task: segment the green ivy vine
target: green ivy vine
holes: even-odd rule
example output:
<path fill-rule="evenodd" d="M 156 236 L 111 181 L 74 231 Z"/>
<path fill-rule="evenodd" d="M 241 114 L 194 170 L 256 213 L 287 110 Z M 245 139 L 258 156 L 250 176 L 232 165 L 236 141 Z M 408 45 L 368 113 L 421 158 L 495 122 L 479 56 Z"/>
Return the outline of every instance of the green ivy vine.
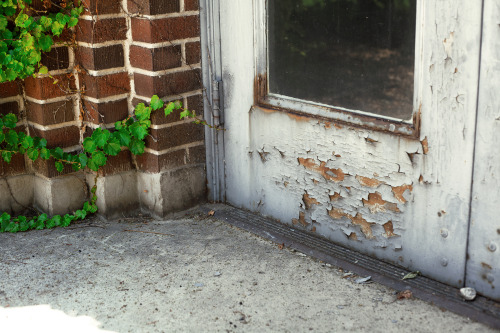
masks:
<path fill-rule="evenodd" d="M 70 165 L 75 172 L 86 167 L 93 171 L 98 172 L 100 168 L 106 164 L 108 156 L 116 156 L 123 148 L 127 148 L 135 155 L 143 154 L 145 147 L 145 140 L 151 126 L 151 113 L 164 107 L 165 116 L 169 115 L 175 110 L 181 110 L 179 119 L 190 118 L 196 123 L 210 126 L 204 121 L 197 119 L 195 113 L 187 109 L 182 108 L 182 104 L 179 100 L 165 104 L 158 96 L 154 94 L 148 107 L 143 102 L 136 106 L 134 115 L 115 123 L 113 131 L 98 128 L 93 131 L 92 135 L 84 139 L 81 153 L 66 153 L 59 147 L 51 149 L 47 148 L 47 142 L 44 138 L 33 137 L 15 130 L 18 119 L 14 114 L 8 114 L 0 117 L 0 152 L 2 159 L 9 164 L 14 154 L 26 154 L 33 162 L 40 158 L 46 160 L 53 158 L 57 171 L 62 172 L 65 166 Z M 23 216 L 13 217 L 5 211 L 0 217 L 0 232 L 16 232 L 34 229 L 38 230 L 60 226 L 68 226 L 72 221 L 85 219 L 86 215 L 97 212 L 96 184 L 91 189 L 91 200 L 84 203 L 83 208 L 71 214 L 49 217 L 45 214 L 30 218 Z"/>
<path fill-rule="evenodd" d="M 88 137 L 83 140 L 82 149 L 78 152 L 66 152 L 60 147 L 49 149 L 45 138 L 33 137 L 21 131 L 16 131 L 18 120 L 14 114 L 0 115 L 0 156 L 6 163 L 10 163 L 14 154 L 24 154 L 33 161 L 40 159 L 47 160 L 52 159 L 58 172 L 62 172 L 67 165 L 75 171 L 87 168 L 97 173 L 93 184 L 97 184 L 98 171 L 107 163 L 108 156 L 116 156 L 125 148 L 135 155 L 143 154 L 145 147 L 145 139 L 151 127 L 151 112 L 164 108 L 165 117 L 180 109 L 180 119 L 189 118 L 195 123 L 213 127 L 196 117 L 195 113 L 183 107 L 180 101 L 166 103 L 154 94 L 148 107 L 142 102 L 136 106 L 133 115 L 114 124 L 114 130 L 98 128 Z M 0 83 L 22 79 L 39 74 L 48 74 L 48 67 L 41 65 L 41 53 L 50 51 L 56 37 L 66 29 L 76 25 L 83 8 L 80 2 L 75 6 L 73 0 L 42 0 L 45 10 L 37 10 L 31 6 L 33 0 L 0 0 Z M 51 229 L 58 226 L 65 227 L 77 220 L 83 220 L 90 214 L 97 212 L 97 186 L 93 185 L 90 200 L 85 202 L 82 208 L 71 214 L 49 216 L 45 213 L 34 217 L 18 216 L 14 217 L 4 211 L 0 216 L 0 232 L 17 232 L 31 230 Z M 55 6 L 57 10 L 53 13 L 48 10 Z"/>
<path fill-rule="evenodd" d="M 0 0 L 0 82 L 12 81 L 16 79 L 23 79 L 33 75 L 38 68 L 38 74 L 47 74 L 49 69 L 41 64 L 41 52 L 49 52 L 54 42 L 54 37 L 60 36 L 66 27 L 74 27 L 78 22 L 78 18 L 84 9 L 79 1 L 76 7 L 72 0 L 63 0 L 54 2 L 43 0 L 44 10 L 38 10 L 32 7 L 32 0 Z M 55 6 L 58 12 L 52 13 L 48 11 Z"/>

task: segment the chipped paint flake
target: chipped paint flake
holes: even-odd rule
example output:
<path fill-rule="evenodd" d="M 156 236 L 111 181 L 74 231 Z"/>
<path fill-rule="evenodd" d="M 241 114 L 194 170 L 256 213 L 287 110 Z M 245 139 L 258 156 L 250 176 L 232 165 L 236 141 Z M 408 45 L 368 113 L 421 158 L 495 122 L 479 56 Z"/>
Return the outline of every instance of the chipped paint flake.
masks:
<path fill-rule="evenodd" d="M 319 203 L 315 198 L 311 197 L 307 192 L 303 195 L 303 200 L 305 207 L 307 210 L 311 209 L 313 205 L 320 205 L 320 201 Z"/>
<path fill-rule="evenodd" d="M 341 197 L 340 193 L 334 192 L 334 194 L 329 195 L 329 198 L 331 202 L 336 201 Z"/>
<path fill-rule="evenodd" d="M 389 221 L 383 225 L 385 231 L 384 236 L 388 238 L 399 236 L 400 235 L 395 234 L 394 231 L 393 225 L 392 221 Z"/>
<path fill-rule="evenodd" d="M 347 217 L 348 214 L 345 214 L 341 209 L 337 208 L 333 208 L 329 210 L 328 211 L 328 215 L 334 219 L 340 219 L 343 217 Z"/>
<path fill-rule="evenodd" d="M 357 213 L 356 216 L 353 216 L 344 212 L 340 209 L 334 207 L 328 211 L 329 216 L 335 219 L 340 219 L 343 217 L 350 219 L 352 224 L 360 227 L 361 230 L 367 239 L 371 239 L 375 238 L 372 231 L 371 226 L 376 223 L 367 222 L 360 213 Z"/>
<path fill-rule="evenodd" d="M 305 213 L 303 212 L 299 212 L 299 219 L 292 219 L 292 223 L 295 225 L 298 225 L 299 223 L 303 226 L 306 227 L 310 224 L 306 222 L 305 217 Z"/>
<path fill-rule="evenodd" d="M 395 198 L 400 202 L 404 204 L 405 203 L 407 202 L 403 195 L 406 190 L 408 190 L 411 192 L 413 189 L 413 185 L 405 185 L 407 184 L 397 187 L 393 187 L 392 190 L 393 193 Z"/>
<path fill-rule="evenodd" d="M 426 136 L 421 142 L 423 151 L 424 154 L 428 154 L 429 150 L 428 144 L 428 140 Z"/>
<path fill-rule="evenodd" d="M 357 234 L 355 232 L 351 232 L 348 237 L 350 240 L 354 240 L 357 241 L 358 239 Z"/>
<path fill-rule="evenodd" d="M 345 176 L 344 172 L 340 169 L 334 169 L 326 167 L 326 162 L 320 160 L 320 165 L 317 165 L 315 160 L 311 158 L 303 159 L 305 158 L 298 158 L 299 164 L 303 166 L 307 169 L 318 173 L 323 176 L 326 180 L 328 180 L 336 182 L 340 182 L 344 180 Z"/>
<path fill-rule="evenodd" d="M 368 200 L 364 199 L 362 199 L 363 203 L 364 206 L 368 207 L 370 211 L 372 214 L 382 212 L 387 212 L 387 210 L 390 210 L 394 212 L 400 212 L 399 207 L 398 209 L 397 204 L 388 202 L 382 199 L 382 195 L 378 192 L 374 192 L 376 193 L 370 193 L 368 196 Z"/>
<path fill-rule="evenodd" d="M 376 180 L 378 179 L 369 178 L 357 175 L 355 178 L 357 179 L 360 184 L 360 185 L 373 188 L 377 188 L 378 187 L 382 184 L 384 184 L 384 182 L 382 181 Z"/>

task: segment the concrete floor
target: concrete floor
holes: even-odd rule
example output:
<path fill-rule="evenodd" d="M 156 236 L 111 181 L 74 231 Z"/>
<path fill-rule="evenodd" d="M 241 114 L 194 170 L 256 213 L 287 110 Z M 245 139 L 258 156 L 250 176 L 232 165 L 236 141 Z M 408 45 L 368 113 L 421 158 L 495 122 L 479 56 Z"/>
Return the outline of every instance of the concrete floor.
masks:
<path fill-rule="evenodd" d="M 288 250 L 211 217 L 187 213 L 175 219 L 158 221 L 142 217 L 115 221 L 90 220 L 64 228 L 13 234 L 0 234 L 0 332 L 247 332 L 341 332 L 346 331 L 401 332 L 489 332 L 491 328 L 416 299 L 397 299 L 395 291 L 376 283 L 358 284 L 356 278 L 340 269 Z"/>

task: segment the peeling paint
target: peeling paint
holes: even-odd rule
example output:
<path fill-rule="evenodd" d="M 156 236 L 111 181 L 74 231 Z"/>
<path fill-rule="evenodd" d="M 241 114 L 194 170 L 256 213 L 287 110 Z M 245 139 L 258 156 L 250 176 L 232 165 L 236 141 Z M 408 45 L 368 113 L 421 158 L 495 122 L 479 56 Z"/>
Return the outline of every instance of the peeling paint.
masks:
<path fill-rule="evenodd" d="M 292 219 L 292 223 L 295 225 L 298 225 L 299 223 L 303 226 L 306 227 L 310 224 L 305 220 L 305 213 L 303 212 L 299 212 L 299 219 Z"/>
<path fill-rule="evenodd" d="M 360 213 L 358 213 L 354 216 L 344 212 L 340 209 L 334 207 L 328 211 L 329 216 L 335 219 L 340 219 L 343 217 L 350 219 L 352 224 L 360 227 L 361 230 L 367 239 L 371 239 L 375 238 L 372 231 L 371 226 L 376 223 L 366 221 Z"/>
<path fill-rule="evenodd" d="M 326 162 L 320 160 L 320 165 L 317 165 L 314 159 L 310 158 L 305 159 L 303 158 L 298 158 L 299 164 L 303 166 L 307 169 L 318 173 L 323 176 L 326 180 L 328 180 L 336 182 L 340 182 L 344 180 L 345 175 L 342 169 L 332 169 L 326 167 Z"/>
<path fill-rule="evenodd" d="M 315 198 L 311 197 L 307 192 L 303 195 L 303 200 L 305 207 L 307 210 L 311 209 L 313 205 L 320 205 L 320 201 L 319 203 Z"/>
<path fill-rule="evenodd" d="M 399 236 L 400 235 L 395 234 L 394 231 L 393 225 L 392 221 L 389 221 L 383 225 L 385 232 L 384 236 L 388 238 Z"/>
<path fill-rule="evenodd" d="M 368 200 L 362 199 L 363 203 L 364 206 L 368 207 L 371 213 L 387 212 L 387 210 L 390 210 L 394 212 L 400 212 L 399 207 L 398 209 L 397 204 L 388 202 L 382 199 L 382 195 L 378 192 L 374 192 L 376 193 L 370 193 L 368 196 Z"/>
<path fill-rule="evenodd" d="M 350 240 L 354 240 L 357 241 L 358 239 L 357 234 L 355 232 L 351 232 L 348 236 L 348 237 Z"/>
<path fill-rule="evenodd" d="M 360 185 L 373 188 L 377 188 L 378 187 L 382 184 L 384 184 L 384 182 L 379 180 L 361 176 L 357 175 L 355 178 L 357 179 L 360 184 Z"/>
<path fill-rule="evenodd" d="M 340 193 L 338 192 L 334 192 L 334 194 L 333 195 L 329 195 L 329 198 L 331 202 L 339 200 L 341 197 Z"/>
<path fill-rule="evenodd" d="M 392 188 L 392 193 L 393 191 L 394 196 L 399 202 L 403 203 L 403 204 L 407 202 L 403 195 L 407 189 L 408 190 L 411 192 L 413 189 L 413 185 L 406 185 L 406 184 L 401 186 L 395 187 Z"/>
<path fill-rule="evenodd" d="M 428 154 L 429 150 L 428 145 L 428 140 L 426 136 L 421 142 L 422 147 L 423 151 L 423 152 L 425 155 Z"/>

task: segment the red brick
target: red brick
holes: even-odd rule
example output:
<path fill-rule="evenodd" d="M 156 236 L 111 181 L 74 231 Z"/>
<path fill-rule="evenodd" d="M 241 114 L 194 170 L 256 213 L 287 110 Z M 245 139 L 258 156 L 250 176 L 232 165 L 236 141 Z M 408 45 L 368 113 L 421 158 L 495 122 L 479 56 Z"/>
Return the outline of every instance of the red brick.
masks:
<path fill-rule="evenodd" d="M 62 148 L 74 146 L 80 144 L 80 132 L 78 126 L 71 126 L 65 127 L 49 130 L 40 130 L 32 126 L 29 126 L 30 134 L 32 136 L 36 136 L 47 139 L 47 148 L 63 147 Z"/>
<path fill-rule="evenodd" d="M 206 150 L 204 145 L 200 146 L 199 146 L 188 148 L 188 156 L 187 163 L 190 164 L 196 164 L 205 163 L 206 161 Z"/>
<path fill-rule="evenodd" d="M 69 174 L 75 172 L 71 165 L 67 165 L 65 164 L 62 173 L 58 172 L 55 166 L 55 160 L 52 158 L 46 160 L 39 158 L 33 163 L 33 167 L 36 173 L 44 176 L 48 178 L 52 178 L 63 175 Z"/>
<path fill-rule="evenodd" d="M 10 102 L 0 104 L 0 115 L 5 115 L 11 113 L 15 114 L 19 119 L 20 117 L 20 112 L 18 102 L 14 101 Z"/>
<path fill-rule="evenodd" d="M 130 62 L 133 67 L 139 68 L 151 71 L 159 71 L 182 66 L 181 55 L 181 49 L 179 45 L 150 49 L 132 45 L 130 48 Z"/>
<path fill-rule="evenodd" d="M 103 176 L 115 174 L 127 171 L 134 169 L 133 168 L 130 151 L 126 150 L 125 151 L 121 151 L 118 155 L 114 156 L 107 156 L 107 163 L 100 169 Z"/>
<path fill-rule="evenodd" d="M 119 40 L 125 40 L 126 38 L 127 27 L 125 18 L 110 18 L 108 19 L 100 19 L 96 21 L 81 19 L 76 27 L 76 36 L 78 41 L 90 43 L 101 43 L 106 41 Z"/>
<path fill-rule="evenodd" d="M 134 73 L 135 89 L 137 94 L 141 96 L 151 96 L 156 94 L 161 97 L 175 95 L 199 89 L 202 87 L 201 78 L 201 73 L 199 69 L 185 71 L 167 74 L 160 76 L 149 76 L 137 73 Z"/>
<path fill-rule="evenodd" d="M 81 76 L 82 87 L 85 86 L 85 95 L 90 97 L 97 98 L 101 98 L 127 93 L 130 91 L 130 83 L 128 73 L 124 72 L 119 73 L 101 76 L 93 76 L 85 74 Z"/>
<path fill-rule="evenodd" d="M 49 70 L 58 70 L 65 69 L 69 67 L 69 52 L 67 47 L 53 47 L 50 52 L 43 52 L 41 61 L 43 65 L 47 66 Z"/>
<path fill-rule="evenodd" d="M 0 176 L 8 176 L 26 173 L 25 160 L 25 159 L 23 154 L 13 154 L 10 163 L 5 162 L 1 157 L 0 160 Z"/>
<path fill-rule="evenodd" d="M 203 95 L 195 95 L 187 98 L 187 104 L 186 108 L 190 110 L 195 112 L 197 116 L 203 116 L 204 114 L 204 103 Z"/>
<path fill-rule="evenodd" d="M 124 55 L 123 46 L 119 44 L 120 45 L 113 45 L 104 47 L 94 48 L 82 47 L 81 45 L 76 51 L 76 58 L 79 65 L 83 68 L 89 70 L 101 70 L 105 69 L 123 67 L 124 65 Z"/>
<path fill-rule="evenodd" d="M 191 43 L 186 43 L 186 63 L 189 64 L 196 64 L 200 62 L 201 60 L 201 49 L 200 42 L 193 42 Z"/>
<path fill-rule="evenodd" d="M 24 80 L 26 96 L 27 95 L 36 99 L 43 100 L 58 97 L 65 96 L 75 91 L 76 90 L 75 81 L 74 77 L 65 75 L 54 75 L 53 77 L 49 77 L 39 78 L 29 77 Z M 56 79 L 58 83 L 54 83 Z"/>
<path fill-rule="evenodd" d="M 121 99 L 121 100 L 104 103 L 94 103 L 83 99 L 83 106 L 85 114 L 84 120 L 96 124 L 110 124 L 124 119 L 128 117 L 128 106 L 127 99 Z"/>
<path fill-rule="evenodd" d="M 198 15 L 190 15 L 192 16 L 174 17 L 155 20 L 151 20 L 140 18 L 132 18 L 131 20 L 133 40 L 149 43 L 155 43 L 175 40 L 195 37 L 199 37 L 200 33 L 200 24 Z"/>
<path fill-rule="evenodd" d="M 151 135 L 146 138 L 146 144 L 148 148 L 159 151 L 166 149 L 171 148 L 190 143 L 204 140 L 204 126 L 191 123 L 185 123 L 170 127 L 159 129 L 151 129 L 150 132 Z"/>
<path fill-rule="evenodd" d="M 53 103 L 45 104 L 40 104 L 27 101 L 26 100 L 27 119 L 32 122 L 46 126 L 49 125 L 56 124 L 73 121 L 75 120 L 75 114 L 73 104 L 73 100 L 69 99 L 67 100 Z"/>
<path fill-rule="evenodd" d="M 15 96 L 20 94 L 20 87 L 21 81 L 12 81 L 10 82 L 0 83 L 0 98 L 3 98 Z"/>
<path fill-rule="evenodd" d="M 160 155 L 156 155 L 148 153 L 145 153 L 136 157 L 137 165 L 139 170 L 148 172 L 153 173 L 158 173 L 170 169 L 179 167 L 185 165 L 186 155 L 186 151 L 187 150 L 183 149 L 178 150 Z"/>
<path fill-rule="evenodd" d="M 180 8 L 179 0 L 128 0 L 128 9 L 129 13 L 135 14 L 152 15 L 164 14 L 168 13 L 179 12 Z"/>
<path fill-rule="evenodd" d="M 187 11 L 192 11 L 199 10 L 199 0 L 184 0 L 185 4 L 184 4 L 186 12 Z"/>
<path fill-rule="evenodd" d="M 112 14 L 116 14 L 122 12 L 122 2 L 117 0 L 83 0 L 82 3 L 85 9 L 82 14 L 87 15 L 95 15 Z M 75 0 L 75 4 L 77 1 Z"/>

